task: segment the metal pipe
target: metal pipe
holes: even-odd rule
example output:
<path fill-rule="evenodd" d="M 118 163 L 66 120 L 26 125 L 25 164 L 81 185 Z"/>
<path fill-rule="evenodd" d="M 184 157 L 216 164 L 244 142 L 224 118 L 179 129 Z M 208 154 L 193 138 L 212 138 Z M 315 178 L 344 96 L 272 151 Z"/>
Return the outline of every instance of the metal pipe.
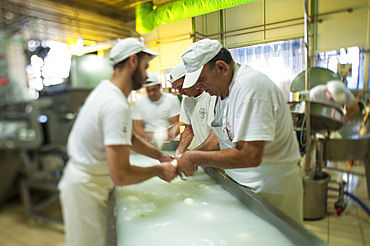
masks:
<path fill-rule="evenodd" d="M 311 14 L 312 32 L 312 38 L 310 44 L 311 44 L 310 49 L 311 47 L 310 54 L 313 58 L 317 49 L 318 31 L 318 25 L 319 21 L 313 21 L 317 19 L 318 15 L 316 15 L 318 12 L 318 0 L 313 0 L 311 7 Z M 311 61 L 311 65 L 312 67 L 316 67 L 316 59 L 312 59 Z"/>
<path fill-rule="evenodd" d="M 282 24 L 288 22 L 292 22 L 302 20 L 304 21 L 304 16 L 303 18 L 299 17 L 301 18 L 296 18 L 280 21 L 258 25 L 253 26 L 249 27 L 226 31 L 222 34 L 226 35 L 227 33 L 238 32 L 251 29 L 265 27 L 272 25 Z M 316 18 L 319 17 L 324 16 L 332 14 L 346 12 L 350 13 L 354 10 L 351 8 L 347 9 L 344 9 L 336 11 L 327 12 L 316 15 L 309 16 L 310 22 L 315 23 L 320 23 L 324 20 Z M 268 31 L 269 30 L 273 30 L 279 28 L 287 27 L 297 25 L 304 24 L 304 22 L 300 22 L 298 23 L 269 29 L 265 29 Z M 208 37 L 206 38 L 211 38 L 212 36 L 219 35 L 218 33 L 216 34 L 206 35 L 202 34 L 198 34 Z M 258 30 L 261 31 L 263 30 Z M 230 37 L 232 36 L 227 36 Z"/>
<path fill-rule="evenodd" d="M 264 31 L 263 36 L 264 34 L 263 40 L 266 40 L 267 39 L 266 32 L 266 21 L 267 23 L 266 16 L 267 18 L 266 2 L 267 1 L 263 0 L 263 26 L 264 30 L 262 31 Z"/>
<path fill-rule="evenodd" d="M 370 61 L 370 52 L 364 52 L 364 87 L 362 88 L 366 89 L 370 88 L 368 87 L 369 77 Z"/>
<path fill-rule="evenodd" d="M 221 39 L 224 39 L 237 36 L 245 35 L 255 33 L 268 31 L 282 28 L 294 26 L 299 25 L 305 24 L 303 23 L 297 23 L 295 24 L 288 25 L 277 27 L 275 27 L 267 29 L 253 31 L 240 33 L 238 34 L 231 35 L 225 36 L 224 34 L 226 33 L 219 33 L 206 36 L 205 34 L 206 38 L 210 38 L 208 37 L 213 36 L 219 35 L 218 36 L 222 35 Z"/>
<path fill-rule="evenodd" d="M 244 30 L 248 30 L 258 28 L 266 27 L 272 25 L 282 24 L 288 22 L 292 22 L 300 20 L 302 20 L 302 18 L 295 18 L 293 19 L 292 19 L 281 21 L 264 24 L 252 26 L 250 27 L 242 28 L 234 30 L 227 31 L 223 32 L 224 35 L 228 34 L 228 33 L 244 31 Z M 206 35 L 208 38 L 217 35 L 219 35 L 219 33 L 215 33 L 217 34 Z M 292 25 L 305 24 L 302 22 L 300 22 L 296 24 L 292 24 Z M 267 29 L 265 30 L 272 30 L 281 27 L 275 27 L 277 28 Z M 262 31 L 264 30 L 258 30 L 258 32 Z M 284 27 L 286 26 L 281 26 Z M 232 36 L 227 36 L 230 37 Z"/>
<path fill-rule="evenodd" d="M 305 59 L 305 90 L 308 91 L 310 90 L 310 78 L 309 76 L 310 72 L 309 41 L 310 37 L 309 34 L 310 30 L 309 13 L 310 0 L 305 0 L 304 7 L 304 39 L 306 56 Z M 305 99 L 305 103 L 306 125 L 306 159 L 305 157 L 306 163 L 306 178 L 308 175 L 308 178 L 312 179 L 315 177 L 311 169 L 310 171 L 311 157 L 311 147 L 312 149 L 311 143 L 310 112 L 310 102 L 309 97 L 308 95 Z"/>
<path fill-rule="evenodd" d="M 220 15 L 220 32 L 221 30 L 220 35 L 220 41 L 223 46 L 225 46 L 225 41 L 223 33 L 224 33 L 224 22 L 223 22 L 224 20 L 223 15 L 224 17 L 223 13 L 224 15 L 224 10 L 221 10 L 219 11 Z"/>

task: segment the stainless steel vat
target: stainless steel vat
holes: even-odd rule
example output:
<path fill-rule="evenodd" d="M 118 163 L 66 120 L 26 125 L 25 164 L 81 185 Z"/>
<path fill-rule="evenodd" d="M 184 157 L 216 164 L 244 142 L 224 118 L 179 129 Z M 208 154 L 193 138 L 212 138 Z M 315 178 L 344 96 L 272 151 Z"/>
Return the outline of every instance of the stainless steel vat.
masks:
<path fill-rule="evenodd" d="M 343 128 L 338 131 L 342 138 L 332 139 L 323 139 L 319 141 L 323 143 L 323 159 L 326 160 L 336 161 L 357 160 L 364 160 L 365 171 L 366 181 L 367 179 L 368 197 L 370 198 L 370 165 L 369 161 L 370 157 L 370 138 L 369 125 L 364 125 L 355 122 L 346 124 Z"/>
<path fill-rule="evenodd" d="M 343 114 L 341 110 L 333 106 L 321 103 L 314 102 L 310 102 L 311 110 L 310 118 L 311 118 L 311 131 L 331 130 L 335 130 L 339 129 L 343 125 L 341 121 Z M 289 102 L 288 104 L 290 108 L 293 117 L 295 128 L 300 128 L 301 131 L 303 127 L 305 122 L 305 113 L 306 101 L 300 102 Z"/>
<path fill-rule="evenodd" d="M 323 156 L 325 160 L 339 161 L 344 160 L 360 160 L 365 159 L 369 157 L 370 141 L 370 132 L 368 132 L 368 126 L 366 125 L 362 126 L 361 124 L 347 124 L 338 131 L 342 138 L 322 140 L 324 147 L 324 154 Z"/>
<path fill-rule="evenodd" d="M 341 80 L 341 78 L 335 73 L 328 69 L 318 67 L 314 67 L 309 70 L 310 71 L 309 75 L 310 75 L 310 89 L 317 85 L 324 84 L 331 80 Z M 299 74 L 296 77 L 293 81 L 291 85 L 290 90 L 291 92 L 304 91 L 305 89 L 305 71 L 304 71 Z"/>
<path fill-rule="evenodd" d="M 331 178 L 329 174 L 324 172 L 320 172 L 315 175 L 314 179 L 310 179 L 304 180 L 304 209 L 303 211 L 304 219 L 313 220 L 319 219 L 323 218 L 326 214 L 327 206 L 327 190 L 328 184 Z"/>

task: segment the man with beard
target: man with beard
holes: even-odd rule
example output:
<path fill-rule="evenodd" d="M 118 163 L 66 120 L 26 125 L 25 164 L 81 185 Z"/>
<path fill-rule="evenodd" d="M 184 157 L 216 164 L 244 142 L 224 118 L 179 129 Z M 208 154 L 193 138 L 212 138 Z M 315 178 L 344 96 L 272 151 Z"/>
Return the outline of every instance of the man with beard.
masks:
<path fill-rule="evenodd" d="M 149 142 L 155 145 L 160 148 L 164 141 L 174 139 L 179 133 L 179 125 L 180 103 L 176 96 L 169 93 L 161 92 L 161 85 L 157 75 L 149 72 L 147 82 L 143 85 L 148 93 L 134 104 L 132 117 L 134 121 L 134 129 L 137 134 L 144 138 Z"/>
<path fill-rule="evenodd" d="M 127 98 L 132 90 L 140 88 L 147 78 L 146 69 L 151 58 L 159 54 L 149 49 L 136 38 L 127 38 L 117 43 L 109 52 L 113 67 L 113 72 L 109 80 L 103 80 L 91 93 L 81 109 L 68 138 L 68 153 L 70 158 L 68 162 L 62 178 L 59 184 L 60 196 L 64 220 L 67 246 L 88 246 L 96 245 L 100 246 L 104 245 L 107 220 L 107 206 L 108 196 L 114 185 L 120 186 L 138 183 L 156 176 L 168 182 L 176 177 L 176 169 L 169 163 L 173 158 L 159 149 L 154 147 L 132 132 L 131 110 Z M 159 160 L 162 164 L 148 167 L 134 166 L 130 164 L 130 150 Z"/>

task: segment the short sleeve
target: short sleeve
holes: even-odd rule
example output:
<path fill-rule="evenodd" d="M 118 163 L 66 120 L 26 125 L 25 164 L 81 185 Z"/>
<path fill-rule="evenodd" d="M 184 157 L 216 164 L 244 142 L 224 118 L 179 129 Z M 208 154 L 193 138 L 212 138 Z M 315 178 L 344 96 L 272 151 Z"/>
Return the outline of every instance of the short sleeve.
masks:
<path fill-rule="evenodd" d="M 235 128 L 235 134 L 232 142 L 245 141 L 274 141 L 275 123 L 275 115 L 273 106 L 267 101 L 260 100 L 246 99 L 237 105 L 236 110 L 234 122 Z"/>
<path fill-rule="evenodd" d="M 131 145 L 132 129 L 132 125 L 131 110 L 129 105 L 123 102 L 119 102 L 115 101 L 109 103 L 102 108 L 103 124 L 104 145 Z"/>
<path fill-rule="evenodd" d="M 185 96 L 182 101 L 180 115 L 180 122 L 181 122 L 187 125 L 191 125 L 191 120 L 189 116 L 188 110 L 186 109 L 188 109 L 186 103 L 187 105 L 187 99 Z"/>

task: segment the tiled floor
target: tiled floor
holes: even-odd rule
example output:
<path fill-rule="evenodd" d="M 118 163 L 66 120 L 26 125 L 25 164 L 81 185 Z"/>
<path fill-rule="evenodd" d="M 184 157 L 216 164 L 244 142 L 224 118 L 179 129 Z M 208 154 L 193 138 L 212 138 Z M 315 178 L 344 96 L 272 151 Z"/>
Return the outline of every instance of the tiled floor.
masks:
<path fill-rule="evenodd" d="M 28 218 L 21 203 L 18 198 L 13 198 L 0 205 L 0 245 L 3 246 L 65 246 L 64 231 L 63 223 L 56 222 L 49 220 L 36 219 L 36 220 Z M 51 209 L 53 213 L 58 213 L 60 210 L 57 205 Z"/>
<path fill-rule="evenodd" d="M 321 239 L 333 246 L 370 246 L 370 216 L 358 203 L 345 194 L 344 199 L 346 207 L 339 217 L 334 205 L 338 198 L 328 198 L 327 209 L 327 214 L 323 219 L 314 221 L 304 221 L 304 226 Z M 348 173 L 344 171 L 338 171 L 331 169 L 333 168 L 364 174 L 365 170 L 363 162 L 355 162 L 352 167 L 348 162 L 328 162 L 328 169 L 323 170 L 331 175 L 331 180 L 344 180 L 346 184 L 345 190 L 356 197 L 368 207 L 366 208 L 370 208 L 370 199 L 368 198 L 366 180 L 364 176 Z M 334 196 L 339 194 L 337 192 L 330 191 L 328 196 Z M 339 187 L 335 184 L 329 183 L 329 187 Z"/>

